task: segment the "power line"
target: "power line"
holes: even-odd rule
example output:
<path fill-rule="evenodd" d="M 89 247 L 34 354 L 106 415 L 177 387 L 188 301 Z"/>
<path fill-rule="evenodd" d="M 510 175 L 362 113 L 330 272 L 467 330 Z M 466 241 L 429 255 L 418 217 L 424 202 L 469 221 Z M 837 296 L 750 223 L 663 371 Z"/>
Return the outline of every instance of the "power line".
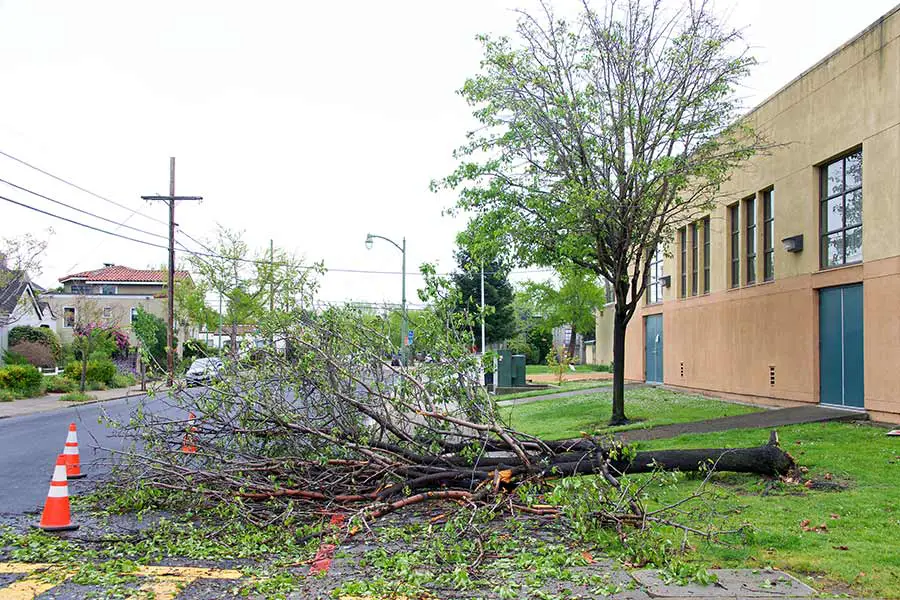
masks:
<path fill-rule="evenodd" d="M 135 209 L 132 209 L 122 204 L 78 185 L 66 179 L 56 175 L 29 163 L 4 151 L 0 150 L 0 154 L 36 171 L 92 196 L 135 214 L 156 222 L 166 225 L 168 224 L 164 221 L 145 214 Z"/>
<path fill-rule="evenodd" d="M 158 234 L 128 225 L 123 222 L 116 221 L 79 208 L 37 192 L 30 189 L 0 178 L 0 182 L 17 189 L 83 214 L 99 219 L 106 222 L 151 236 L 167 240 L 166 236 Z"/>
<path fill-rule="evenodd" d="M 0 195 L 0 199 L 29 210 L 82 227 L 101 233 L 159 249 L 169 250 L 167 246 L 131 237 L 78 221 L 20 202 L 4 196 Z M 268 261 L 224 256 L 219 254 L 199 252 L 189 249 L 179 242 L 177 243 L 183 248 L 183 252 L 197 257 L 214 258 L 246 263 L 269 266 L 274 263 Z M 402 275 L 402 271 L 390 271 L 323 267 L 326 272 L 358 274 L 393 275 Z M 553 272 L 549 269 L 509 271 L 509 273 L 525 274 Z M 320 267 L 313 265 L 297 265 L 298 269 L 312 270 Z M 423 277 L 425 274 L 412 272 L 408 274 Z M 437 273 L 441 276 L 453 275 L 451 273 Z M 486 274 L 493 274 L 498 272 L 486 272 Z"/>

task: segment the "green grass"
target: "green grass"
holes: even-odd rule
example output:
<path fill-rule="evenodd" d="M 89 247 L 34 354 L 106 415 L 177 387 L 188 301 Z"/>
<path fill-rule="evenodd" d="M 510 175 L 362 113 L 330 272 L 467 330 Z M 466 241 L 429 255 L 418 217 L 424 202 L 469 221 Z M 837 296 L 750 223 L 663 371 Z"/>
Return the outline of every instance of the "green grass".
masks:
<path fill-rule="evenodd" d="M 696 559 L 710 565 L 725 567 L 761 567 L 770 565 L 797 573 L 825 577 L 812 583 L 814 587 L 837 583 L 837 589 L 847 585 L 855 594 L 883 598 L 900 598 L 900 442 L 885 435 L 885 430 L 874 426 L 843 423 L 792 425 L 779 429 L 781 444 L 808 472 L 803 476 L 813 480 L 838 482 L 847 488 L 839 491 L 810 490 L 800 485 L 785 485 L 752 475 L 724 474 L 715 476 L 715 488 L 724 495 L 717 505 L 731 508 L 731 524 L 750 523 L 755 530 L 750 537 L 735 545 L 697 543 Z M 760 445 L 766 441 L 769 432 L 760 430 L 736 430 L 731 432 L 700 434 L 642 443 L 641 449 L 662 448 L 739 447 Z M 677 484 L 663 493 L 670 499 L 683 497 L 698 485 L 696 478 L 681 478 Z M 804 531 L 800 523 L 808 519 L 811 527 L 827 524 L 827 533 Z"/>
<path fill-rule="evenodd" d="M 77 391 L 66 394 L 60 397 L 60 401 L 75 402 L 81 402 L 93 400 L 95 399 L 95 396 Z"/>
<path fill-rule="evenodd" d="M 611 416 L 611 391 L 541 401 L 501 408 L 501 415 L 516 429 L 548 439 L 563 439 L 577 437 L 583 432 L 595 432 L 606 433 L 628 429 L 643 428 L 681 422 L 701 420 L 756 412 L 760 409 L 654 388 L 626 389 L 626 413 L 629 418 L 638 422 L 610 429 L 607 424 Z"/>
<path fill-rule="evenodd" d="M 575 365 L 575 372 L 585 373 L 588 372 L 609 372 L 609 368 L 608 365 Z M 543 374 L 554 373 L 548 365 L 526 365 L 526 375 Z M 566 372 L 573 372 L 569 369 L 566 369 Z"/>
<path fill-rule="evenodd" d="M 583 380 L 579 381 L 565 382 L 560 386 L 552 385 L 546 388 L 500 395 L 496 396 L 497 401 L 509 400 L 549 395 L 581 389 L 598 388 L 605 386 L 611 385 L 611 381 L 593 380 Z"/>

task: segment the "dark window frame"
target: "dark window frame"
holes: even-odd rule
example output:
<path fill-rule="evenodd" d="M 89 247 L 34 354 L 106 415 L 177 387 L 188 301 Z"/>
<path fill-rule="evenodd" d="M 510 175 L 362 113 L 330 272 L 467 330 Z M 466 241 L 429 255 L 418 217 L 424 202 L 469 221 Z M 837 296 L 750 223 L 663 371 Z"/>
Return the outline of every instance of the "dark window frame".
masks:
<path fill-rule="evenodd" d="M 690 295 L 695 296 L 698 294 L 699 270 L 698 223 L 694 222 L 690 226 L 691 256 L 691 278 Z"/>
<path fill-rule="evenodd" d="M 703 234 L 702 243 L 703 241 L 703 293 L 707 295 L 710 291 L 710 285 L 711 271 L 710 267 L 711 253 L 711 234 L 710 230 L 711 218 L 708 216 L 702 220 Z"/>
<path fill-rule="evenodd" d="M 773 281 L 775 277 L 774 260 L 774 240 L 775 236 L 774 227 L 774 188 L 770 188 L 763 192 L 763 236 L 764 240 L 763 249 L 763 253 L 764 281 Z"/>
<path fill-rule="evenodd" d="M 740 211 L 738 202 L 728 207 L 729 216 L 731 259 L 731 275 L 730 288 L 736 288 L 740 287 L 740 264 L 741 260 L 740 241 L 740 226 L 739 219 Z"/>
<path fill-rule="evenodd" d="M 862 148 L 859 147 L 820 166 L 820 187 L 819 220 L 820 238 L 819 243 L 820 269 L 830 269 L 863 262 L 862 251 L 862 229 L 863 225 L 862 208 L 862 192 L 863 186 L 862 163 Z M 832 230 L 828 230 L 828 202 L 840 198 L 841 212 L 841 227 Z M 833 264 L 828 264 L 827 243 L 829 236 L 840 235 L 842 245 L 840 261 Z M 859 193 L 859 223 L 847 226 L 847 197 Z M 829 194 L 828 185 L 828 171 L 830 167 L 839 163 L 841 164 L 841 190 L 834 194 Z M 858 260 L 847 261 L 847 238 L 850 231 L 859 232 L 860 243 Z M 847 160 L 858 156 L 859 163 L 859 186 L 847 187 Z"/>
<path fill-rule="evenodd" d="M 77 308 L 72 306 L 63 306 L 63 328 L 74 328 L 75 324 L 77 320 Z M 67 313 L 71 310 L 71 325 L 67 318 Z"/>
<path fill-rule="evenodd" d="M 680 293 L 681 298 L 687 298 L 687 285 L 688 281 L 687 266 L 687 227 L 682 227 L 679 231 L 680 253 L 680 280 L 681 284 Z"/>
<path fill-rule="evenodd" d="M 747 261 L 746 278 L 746 285 L 756 284 L 757 249 L 757 238 L 756 197 L 752 196 L 744 200 L 746 220 L 745 226 L 746 236 L 746 257 Z"/>

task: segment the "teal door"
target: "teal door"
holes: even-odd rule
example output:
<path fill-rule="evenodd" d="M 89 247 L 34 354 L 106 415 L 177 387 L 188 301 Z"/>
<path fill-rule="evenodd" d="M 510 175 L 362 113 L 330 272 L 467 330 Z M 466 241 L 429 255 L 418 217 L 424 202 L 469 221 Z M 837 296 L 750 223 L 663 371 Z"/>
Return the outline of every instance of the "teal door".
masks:
<path fill-rule="evenodd" d="M 663 324 L 662 315 L 645 316 L 645 380 L 649 383 L 663 383 Z"/>
<path fill-rule="evenodd" d="M 822 289 L 819 293 L 820 314 L 819 318 L 820 372 L 820 402 L 824 404 L 857 408 L 864 408 L 864 357 L 863 334 L 863 284 Z"/>

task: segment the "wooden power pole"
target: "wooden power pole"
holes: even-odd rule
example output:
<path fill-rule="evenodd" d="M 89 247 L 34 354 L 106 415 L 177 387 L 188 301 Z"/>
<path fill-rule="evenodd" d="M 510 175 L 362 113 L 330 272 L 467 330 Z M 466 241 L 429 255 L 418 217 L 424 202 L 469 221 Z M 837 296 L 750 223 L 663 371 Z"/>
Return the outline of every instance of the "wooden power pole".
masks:
<path fill-rule="evenodd" d="M 169 211 L 169 235 L 168 258 L 167 325 L 167 384 L 170 388 L 174 382 L 174 357 L 175 353 L 174 338 L 174 291 L 175 269 L 175 202 L 180 201 L 202 201 L 202 196 L 175 196 L 175 157 L 170 157 L 170 173 L 169 196 L 142 196 L 142 199 L 149 201 L 163 201 L 168 203 Z"/>

